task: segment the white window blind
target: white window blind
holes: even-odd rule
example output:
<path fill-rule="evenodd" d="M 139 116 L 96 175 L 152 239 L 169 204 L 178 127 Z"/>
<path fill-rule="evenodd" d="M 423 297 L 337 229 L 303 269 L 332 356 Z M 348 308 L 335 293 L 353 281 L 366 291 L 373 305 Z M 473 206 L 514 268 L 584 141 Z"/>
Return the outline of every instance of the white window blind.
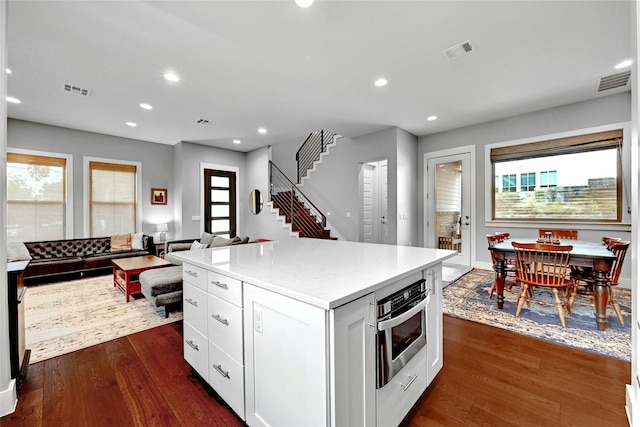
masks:
<path fill-rule="evenodd" d="M 65 235 L 66 182 L 66 159 L 62 158 L 12 153 L 7 153 L 7 238 L 9 242 L 41 241 L 63 239 Z"/>
<path fill-rule="evenodd" d="M 89 165 L 90 173 L 90 229 L 91 237 L 97 237 L 128 233 L 134 233 L 136 229 L 136 177 L 137 169 L 135 165 L 107 163 L 91 161 Z"/>

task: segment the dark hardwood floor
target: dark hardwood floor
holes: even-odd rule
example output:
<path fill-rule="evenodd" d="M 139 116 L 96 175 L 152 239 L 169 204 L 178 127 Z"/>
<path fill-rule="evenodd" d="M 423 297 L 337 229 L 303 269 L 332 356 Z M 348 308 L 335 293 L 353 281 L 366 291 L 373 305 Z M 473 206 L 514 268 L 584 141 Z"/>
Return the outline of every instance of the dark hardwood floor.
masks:
<path fill-rule="evenodd" d="M 403 427 L 434 426 L 626 426 L 625 406 L 625 384 L 630 382 L 630 363 L 559 346 L 483 325 L 444 316 L 444 367 L 404 422 Z M 17 411 L 0 419 L 0 427 L 26 426 L 240 426 L 242 422 L 194 376 L 182 357 L 182 332 L 180 323 L 172 323 L 29 366 L 28 378 L 20 389 Z"/>

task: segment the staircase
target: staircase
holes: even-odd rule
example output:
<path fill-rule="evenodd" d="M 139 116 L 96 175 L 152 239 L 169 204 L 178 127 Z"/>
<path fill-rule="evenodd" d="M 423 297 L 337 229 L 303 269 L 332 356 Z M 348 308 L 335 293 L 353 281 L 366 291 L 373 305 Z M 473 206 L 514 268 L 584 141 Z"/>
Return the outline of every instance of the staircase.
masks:
<path fill-rule="evenodd" d="M 274 208 L 278 209 L 281 215 L 285 216 L 285 222 L 291 226 L 292 231 L 297 232 L 299 237 L 327 239 L 336 239 L 331 237 L 330 231 L 325 229 L 326 225 L 326 217 L 322 213 L 300 190 L 273 162 L 269 161 L 270 169 L 270 198 Z"/>
<path fill-rule="evenodd" d="M 297 168 L 297 181 L 300 185 L 302 178 L 307 176 L 309 170 L 313 169 L 315 166 L 315 162 L 319 161 L 322 155 L 326 153 L 329 146 L 335 142 L 336 138 L 340 138 L 342 136 L 333 132 L 321 130 L 309 134 L 309 135 L 296 154 Z"/>

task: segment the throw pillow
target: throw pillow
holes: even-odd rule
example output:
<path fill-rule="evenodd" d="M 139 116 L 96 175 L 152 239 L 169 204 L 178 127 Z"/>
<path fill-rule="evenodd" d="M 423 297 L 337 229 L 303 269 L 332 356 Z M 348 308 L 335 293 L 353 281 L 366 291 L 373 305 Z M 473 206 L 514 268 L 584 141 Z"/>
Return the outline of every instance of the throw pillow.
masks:
<path fill-rule="evenodd" d="M 218 247 L 225 246 L 229 245 L 232 241 L 231 239 L 227 239 L 219 236 L 215 236 L 212 241 L 209 247 Z"/>
<path fill-rule="evenodd" d="M 196 240 L 195 239 L 190 248 L 190 250 L 196 250 L 203 249 L 207 248 L 207 245 L 205 244 L 200 243 Z"/>
<path fill-rule="evenodd" d="M 131 247 L 132 249 L 141 250 L 144 248 L 143 245 L 143 232 L 138 233 L 132 234 L 131 239 Z"/>
<path fill-rule="evenodd" d="M 205 232 L 203 232 L 201 237 L 200 239 L 200 243 L 209 246 L 211 246 L 211 244 L 215 236 L 215 235 Z"/>
<path fill-rule="evenodd" d="M 111 236 L 111 251 L 116 251 L 131 250 L 131 233 L 126 233 L 128 234 L 116 235 Z"/>
<path fill-rule="evenodd" d="M 247 236 L 243 238 L 237 237 L 236 236 L 230 244 L 231 245 L 245 244 L 248 243 L 249 239 L 249 237 Z"/>
<path fill-rule="evenodd" d="M 9 243 L 7 246 L 7 262 L 18 261 L 31 260 L 32 258 L 26 246 L 22 243 Z"/>

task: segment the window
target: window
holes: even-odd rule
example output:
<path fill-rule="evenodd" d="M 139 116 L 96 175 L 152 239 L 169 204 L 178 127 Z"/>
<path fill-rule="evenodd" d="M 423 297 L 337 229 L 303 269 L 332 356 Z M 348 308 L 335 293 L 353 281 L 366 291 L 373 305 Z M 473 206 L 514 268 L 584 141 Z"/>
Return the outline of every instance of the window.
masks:
<path fill-rule="evenodd" d="M 516 176 L 515 174 L 512 174 L 508 175 L 503 175 L 502 182 L 502 191 L 505 192 L 515 192 L 517 191 L 516 184 Z"/>
<path fill-rule="evenodd" d="M 230 238 L 236 236 L 236 173 L 229 171 L 205 169 L 204 171 L 205 187 L 205 216 L 204 231 L 223 237 Z"/>
<path fill-rule="evenodd" d="M 132 233 L 136 232 L 136 206 L 137 194 L 136 189 L 137 175 L 137 165 L 109 163 L 94 161 L 89 161 L 89 194 L 90 204 L 89 208 L 90 236 L 94 237 L 109 236 L 119 234 Z"/>
<path fill-rule="evenodd" d="M 65 235 L 66 187 L 67 158 L 62 158 L 14 153 L 7 153 L 7 238 L 9 242 L 41 241 L 63 239 Z"/>
<path fill-rule="evenodd" d="M 551 140 L 491 148 L 490 155 L 494 176 L 502 176 L 502 189 L 493 191 L 492 216 L 493 220 L 556 220 L 618 222 L 622 222 L 622 150 L 623 130 L 614 130 Z M 520 191 L 513 190 L 514 184 L 512 178 L 516 172 L 520 175 Z M 540 176 L 536 187 L 536 174 Z"/>
<path fill-rule="evenodd" d="M 521 176 L 521 191 L 534 191 L 535 189 L 536 184 L 535 177 L 536 176 L 535 172 L 532 172 L 528 173 L 522 173 Z M 541 178 L 542 180 L 542 175 Z"/>
<path fill-rule="evenodd" d="M 541 188 L 545 188 L 556 187 L 557 185 L 557 171 L 541 171 L 540 174 L 540 186 Z"/>

